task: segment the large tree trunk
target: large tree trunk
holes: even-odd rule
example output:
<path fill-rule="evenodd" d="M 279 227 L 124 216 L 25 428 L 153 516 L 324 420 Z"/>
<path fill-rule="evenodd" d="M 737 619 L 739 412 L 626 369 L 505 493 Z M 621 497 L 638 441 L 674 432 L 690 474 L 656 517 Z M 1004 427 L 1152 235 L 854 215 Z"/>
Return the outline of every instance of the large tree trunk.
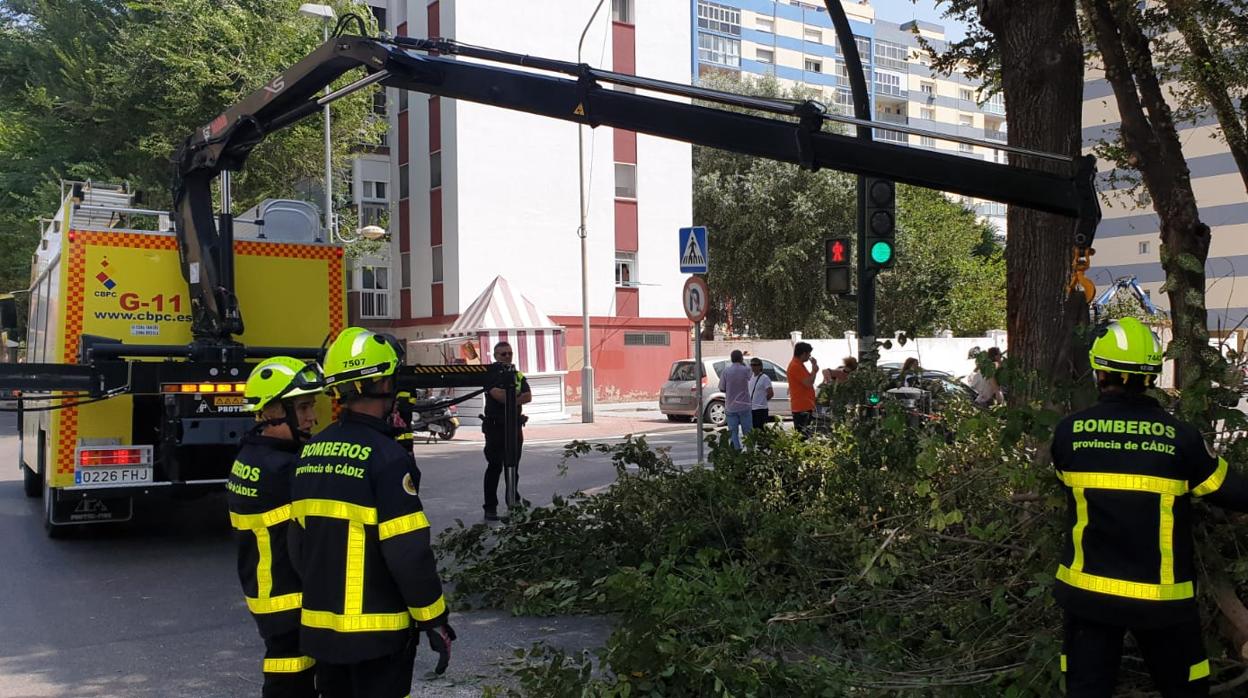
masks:
<path fill-rule="evenodd" d="M 1216 56 L 1208 43 L 1195 1 L 1191 0 L 1165 0 L 1165 5 L 1174 24 L 1178 29 L 1198 66 L 1195 77 L 1200 92 L 1208 101 L 1218 121 L 1226 142 L 1248 191 L 1248 135 L 1232 100 L 1224 71 L 1228 69 L 1225 62 L 1220 56 Z"/>
<path fill-rule="evenodd" d="M 1121 133 L 1132 165 L 1140 171 L 1161 223 L 1161 262 L 1167 276 L 1165 288 L 1170 298 L 1173 333 L 1169 354 L 1175 361 L 1177 386 L 1182 390 L 1181 416 L 1193 422 L 1209 424 L 1212 418 L 1209 391 L 1215 352 L 1209 347 L 1205 301 L 1205 265 L 1210 243 L 1210 228 L 1201 222 L 1188 167 L 1170 109 L 1156 75 L 1148 39 L 1140 27 L 1138 10 L 1131 0 L 1082 0 L 1086 15 L 1093 29 L 1108 79 L 1113 87 L 1121 121 Z"/>
<path fill-rule="evenodd" d="M 1009 145 L 1075 156 L 1081 151 L 1083 55 L 1077 21 L 1075 0 L 979 0 L 980 22 L 996 37 L 1001 63 L 1002 86 L 1009 117 Z M 1075 350 L 1074 328 L 1087 320 L 1087 307 L 1081 296 L 1073 300 L 1067 288 L 1072 276 L 1073 222 L 1067 218 L 1011 205 L 1008 213 L 1007 276 L 1007 327 L 1009 335 L 1009 352 L 1025 373 L 1044 379 L 1066 380 L 1086 366 L 1086 356 Z M 1050 161 L 1011 155 L 1011 163 L 1055 171 L 1064 166 Z M 1017 386 L 1012 396 L 1024 398 L 1035 390 L 1018 391 Z"/>

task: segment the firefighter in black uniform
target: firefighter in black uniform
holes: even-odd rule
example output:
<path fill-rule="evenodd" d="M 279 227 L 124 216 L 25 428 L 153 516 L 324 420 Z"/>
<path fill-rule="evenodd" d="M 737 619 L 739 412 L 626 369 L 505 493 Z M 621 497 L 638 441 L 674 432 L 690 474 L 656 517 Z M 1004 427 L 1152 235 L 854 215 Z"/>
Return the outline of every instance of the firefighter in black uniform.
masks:
<path fill-rule="evenodd" d="M 301 649 L 316 660 L 318 687 L 326 698 L 401 698 L 409 694 L 419 633 L 426 632 L 432 649 L 439 655 L 438 674 L 446 669 L 454 639 L 431 546 L 430 529 L 418 495 L 418 473 L 409 454 L 395 442 L 388 418 L 393 412 L 397 354 L 383 336 L 358 328 L 347 328 L 329 345 L 322 364 L 327 392 L 338 399 L 343 409 L 340 418 L 304 447 L 294 473 L 292 511 L 298 526 L 292 528 L 292 554 L 305 582 L 301 620 Z"/>
<path fill-rule="evenodd" d="M 1067 534 L 1053 594 L 1065 613 L 1062 665 L 1068 696 L 1107 698 L 1114 692 L 1125 632 L 1130 631 L 1158 688 L 1165 697 L 1208 696 L 1209 664 L 1204 650 L 1196 601 L 1192 527 L 1193 498 L 1198 497 L 1229 510 L 1248 511 L 1248 483 L 1210 450 L 1197 430 L 1176 419 L 1143 393 L 1161 371 L 1163 346 L 1149 328 L 1133 318 L 1123 318 L 1100 329 L 1089 354 L 1101 391 L 1099 404 L 1064 419 L 1057 427 L 1051 453 L 1059 478 L 1068 491 Z"/>
<path fill-rule="evenodd" d="M 505 451 L 505 410 L 506 392 L 504 388 L 495 387 L 486 391 L 482 428 L 485 438 L 484 454 L 487 462 L 483 485 L 484 495 L 484 519 L 491 521 L 499 521 L 497 493 L 500 476 L 504 471 Z M 519 370 L 515 372 L 518 435 L 516 461 L 517 467 L 523 442 L 523 426 L 527 419 L 522 414 L 521 405 L 531 402 L 532 394 L 527 380 Z M 514 351 L 509 343 L 500 340 L 494 347 L 493 355 L 496 363 L 511 366 Z"/>
<path fill-rule="evenodd" d="M 300 581 L 289 558 L 287 539 L 291 510 L 290 482 L 301 445 L 310 439 L 310 431 L 316 425 L 315 396 L 322 388 L 319 370 L 293 357 L 274 357 L 258 363 L 246 382 L 244 409 L 256 414 L 257 427 L 244 438 L 227 483 L 230 517 L 238 542 L 238 572 L 246 601 L 265 644 L 263 698 L 315 698 L 313 660 L 299 650 Z"/>

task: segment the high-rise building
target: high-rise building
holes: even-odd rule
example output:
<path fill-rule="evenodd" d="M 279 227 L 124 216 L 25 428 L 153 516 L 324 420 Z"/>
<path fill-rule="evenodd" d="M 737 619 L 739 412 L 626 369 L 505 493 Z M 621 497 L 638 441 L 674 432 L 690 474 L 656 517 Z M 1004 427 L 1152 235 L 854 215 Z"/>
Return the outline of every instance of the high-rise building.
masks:
<path fill-rule="evenodd" d="M 507 336 L 521 356 L 542 354 L 543 365 L 562 374 L 567 399 L 579 400 L 582 345 L 581 243 L 579 238 L 578 127 L 573 124 L 489 106 L 391 89 L 387 105 L 391 125 L 388 178 L 358 175 L 362 207 L 389 198 L 390 245 L 386 255 L 360 260 L 352 281 L 352 316 L 410 340 L 437 339 L 472 308 L 481 338 L 477 350 L 488 361 L 494 339 Z M 689 324 L 681 309 L 677 230 L 692 223 L 691 147 L 686 144 L 608 128 L 586 129 L 587 244 L 592 358 L 599 398 L 656 395 L 671 362 L 690 355 Z M 486 2 L 478 0 L 389 0 L 386 16 L 389 32 L 402 36 L 451 38 L 464 43 L 570 61 L 577 60 L 577 44 L 596 4 L 573 0 Z M 613 0 L 597 15 L 584 39 L 583 61 L 590 65 L 688 84 L 689 9 L 681 3 Z M 548 318 L 561 328 L 553 342 L 546 328 L 525 328 L 524 317 Z M 473 302 L 489 288 L 505 312 L 496 313 Z"/>
<path fill-rule="evenodd" d="M 830 108 L 852 116 L 853 106 L 846 65 L 825 6 L 817 0 L 690 0 L 693 37 L 691 56 L 695 76 L 723 70 L 756 76 L 773 76 L 783 84 L 800 84 L 819 89 Z M 1007 123 L 1002 95 L 988 97 L 981 93 L 981 85 L 958 72 L 946 77 L 931 70 L 928 53 L 920 47 L 919 36 L 941 52 L 947 44 L 943 26 L 923 21 L 893 22 L 878 16 L 869 2 L 842 0 L 866 73 L 874 119 L 950 135 L 1005 143 Z M 876 140 L 947 151 L 994 162 L 1007 162 L 1003 150 L 879 129 L 875 133 Z M 1003 234 L 1006 230 L 1005 204 L 967 199 L 966 203 Z"/>
<path fill-rule="evenodd" d="M 1212 229 L 1212 240 L 1205 268 L 1209 328 L 1212 334 L 1223 335 L 1232 330 L 1243 332 L 1248 310 L 1248 283 L 1237 283 L 1240 277 L 1248 276 L 1248 235 L 1248 211 L 1244 183 L 1212 113 L 1207 111 L 1193 123 L 1180 124 L 1179 136 L 1188 165 L 1202 221 Z M 1112 162 L 1098 162 L 1104 219 L 1098 229 L 1089 277 L 1101 288 L 1124 276 L 1136 276 L 1145 293 L 1164 311 L 1170 306 L 1168 296 L 1160 290 L 1166 278 L 1160 262 L 1160 222 L 1150 203 L 1131 196 L 1131 176 L 1124 172 L 1115 173 Z M 1116 139 L 1121 122 L 1112 87 L 1100 71 L 1091 70 L 1084 87 L 1083 143 L 1089 150 L 1102 141 Z M 1142 183 L 1137 191 L 1144 192 Z"/>

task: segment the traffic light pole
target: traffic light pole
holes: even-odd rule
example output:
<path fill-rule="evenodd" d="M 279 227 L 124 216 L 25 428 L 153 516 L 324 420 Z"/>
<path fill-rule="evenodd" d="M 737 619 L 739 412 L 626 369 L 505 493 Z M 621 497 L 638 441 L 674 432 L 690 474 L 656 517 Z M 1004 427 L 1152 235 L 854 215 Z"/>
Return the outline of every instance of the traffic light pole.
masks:
<path fill-rule="evenodd" d="M 857 315 L 858 359 L 865 365 L 874 366 L 877 359 L 875 343 L 875 270 L 868 268 L 867 260 L 866 179 L 860 174 L 857 179 L 857 270 L 858 274 Z M 854 102 L 855 117 L 861 120 L 871 120 L 871 106 L 861 59 L 851 25 L 839 0 L 825 0 L 825 4 L 837 35 L 837 41 L 844 56 Z M 857 138 L 868 141 L 873 140 L 871 127 L 857 126 Z"/>

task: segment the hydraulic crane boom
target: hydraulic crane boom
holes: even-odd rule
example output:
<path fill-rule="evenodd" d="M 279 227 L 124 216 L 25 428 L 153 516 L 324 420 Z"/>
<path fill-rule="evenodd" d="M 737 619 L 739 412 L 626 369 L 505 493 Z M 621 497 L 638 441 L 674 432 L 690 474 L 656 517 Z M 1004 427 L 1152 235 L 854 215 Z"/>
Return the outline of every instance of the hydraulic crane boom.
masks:
<path fill-rule="evenodd" d="M 607 126 L 790 163 L 810 169 L 834 169 L 1069 216 L 1073 224 L 1072 245 L 1090 246 L 1101 214 L 1094 186 L 1095 160 L 1087 155 L 1059 162 L 1051 171 L 983 161 L 948 153 L 867 141 L 822 130 L 826 120 L 841 120 L 815 101 L 797 102 L 750 97 L 596 69 L 585 65 L 466 46 L 442 39 L 384 39 L 339 35 L 192 134 L 175 154 L 175 222 L 184 247 L 184 270 L 205 321 L 197 325 L 197 335 L 228 341 L 231 324 L 225 318 L 231 290 L 222 288 L 212 265 L 198 267 L 198 291 L 185 262 L 191 256 L 212 257 L 216 236 L 209 189 L 212 178 L 226 170 L 241 170 L 252 149 L 269 133 L 317 112 L 323 104 L 373 84 L 497 106 L 596 127 Z M 317 94 L 345 73 L 363 67 L 367 76 L 322 98 Z M 724 105 L 706 106 L 604 87 L 607 83 Z M 742 108 L 771 114 L 767 117 L 739 112 Z"/>

